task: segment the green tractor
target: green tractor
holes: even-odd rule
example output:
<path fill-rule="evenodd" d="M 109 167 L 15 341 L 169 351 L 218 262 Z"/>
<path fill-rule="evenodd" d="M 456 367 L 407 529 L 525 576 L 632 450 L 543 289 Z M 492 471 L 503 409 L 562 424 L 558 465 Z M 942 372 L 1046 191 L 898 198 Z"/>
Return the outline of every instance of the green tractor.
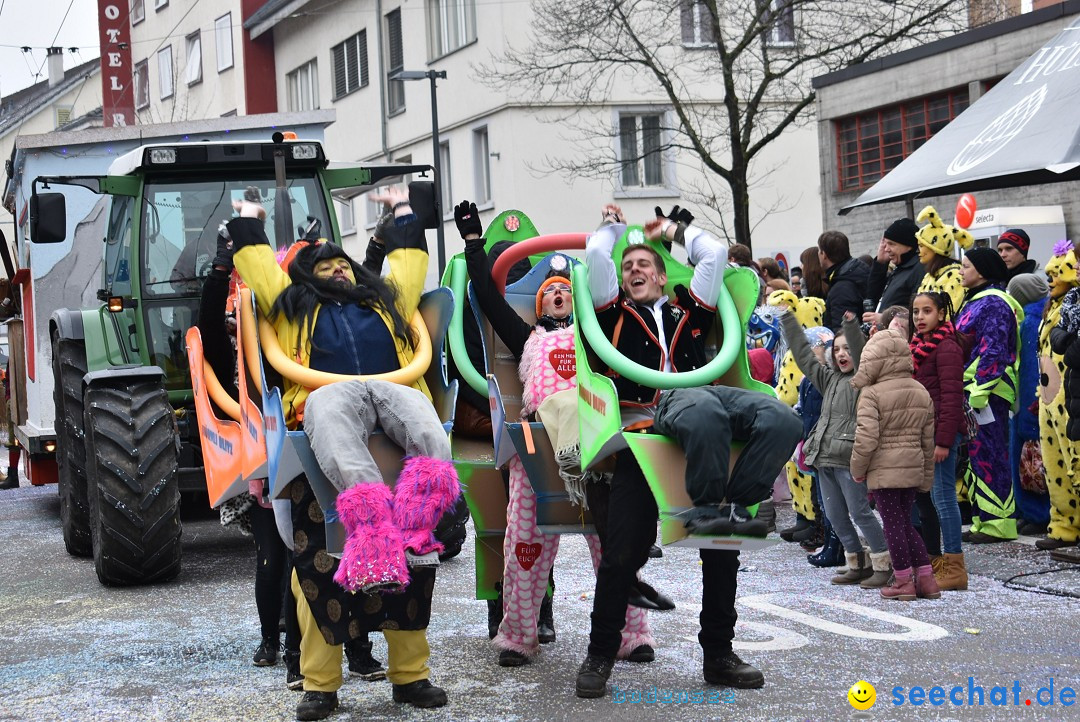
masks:
<path fill-rule="evenodd" d="M 116 158 L 104 176 L 40 176 L 34 180 L 30 203 L 29 235 L 34 245 L 64 242 L 68 225 L 65 187 L 76 186 L 111 197 L 107 212 L 99 305 L 91 308 L 60 308 L 49 316 L 55 420 L 55 448 L 64 542 L 69 554 L 93 557 L 99 581 L 108 585 L 151 583 L 174 579 L 181 567 L 180 492 L 206 491 L 184 338 L 187 329 L 196 323 L 202 283 L 211 268 L 219 225 L 233 215 L 233 203 L 255 187 L 268 210 L 267 234 L 280 249 L 303 237 L 341 238 L 330 192 L 352 188 L 349 194 L 407 174 L 429 172 L 429 166 L 330 167 L 319 142 L 284 138 L 277 132 L 270 141 L 167 143 L 141 146 Z"/>

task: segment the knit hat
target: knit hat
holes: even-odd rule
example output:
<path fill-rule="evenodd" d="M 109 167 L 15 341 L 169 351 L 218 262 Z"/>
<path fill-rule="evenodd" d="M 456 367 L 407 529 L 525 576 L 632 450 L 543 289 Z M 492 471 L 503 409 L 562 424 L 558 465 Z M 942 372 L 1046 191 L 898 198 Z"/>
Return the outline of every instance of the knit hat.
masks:
<path fill-rule="evenodd" d="M 1047 296 L 1049 292 L 1049 287 L 1044 274 L 1024 273 L 1019 274 L 1009 281 L 1006 292 L 1011 296 L 1023 307 Z"/>
<path fill-rule="evenodd" d="M 939 255 L 949 257 L 953 255 L 953 243 L 957 243 L 964 250 L 971 248 L 974 243 L 974 238 L 964 229 L 944 223 L 933 207 L 928 205 L 917 216 L 917 222 L 928 221 L 927 225 L 919 229 L 916 234 L 918 243 L 929 248 Z"/>
<path fill-rule="evenodd" d="M 550 286 L 557 283 L 562 283 L 569 287 L 571 286 L 571 282 L 568 278 L 561 276 L 551 276 L 542 283 L 536 294 L 536 315 L 539 319 L 542 315 L 542 300 L 546 289 Z"/>
<path fill-rule="evenodd" d="M 1023 229 L 1015 228 L 1004 231 L 998 238 L 997 244 L 1005 243 L 1014 247 L 1022 253 L 1026 259 L 1030 248 L 1030 239 L 1027 233 Z"/>
<path fill-rule="evenodd" d="M 1008 278 L 1008 269 L 1004 261 L 996 250 L 988 248 L 976 248 L 967 252 L 965 256 L 979 273 L 989 282 L 1002 282 Z"/>
<path fill-rule="evenodd" d="M 804 335 L 811 348 L 820 347 L 826 347 L 834 338 L 834 332 L 827 328 L 820 326 L 816 326 L 804 330 Z"/>
<path fill-rule="evenodd" d="M 917 224 L 909 218 L 904 217 L 896 220 L 891 223 L 883 234 L 885 239 L 913 248 L 918 244 L 917 235 L 919 228 Z"/>

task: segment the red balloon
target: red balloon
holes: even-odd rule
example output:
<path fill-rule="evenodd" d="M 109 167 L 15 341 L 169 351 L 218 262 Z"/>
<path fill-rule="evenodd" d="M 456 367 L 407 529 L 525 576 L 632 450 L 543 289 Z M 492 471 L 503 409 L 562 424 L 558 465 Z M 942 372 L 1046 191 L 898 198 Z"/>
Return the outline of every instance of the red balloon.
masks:
<path fill-rule="evenodd" d="M 959 199 L 957 203 L 955 215 L 956 223 L 959 227 L 966 229 L 970 226 L 974 219 L 974 215 L 977 208 L 976 199 L 971 193 L 964 193 Z"/>

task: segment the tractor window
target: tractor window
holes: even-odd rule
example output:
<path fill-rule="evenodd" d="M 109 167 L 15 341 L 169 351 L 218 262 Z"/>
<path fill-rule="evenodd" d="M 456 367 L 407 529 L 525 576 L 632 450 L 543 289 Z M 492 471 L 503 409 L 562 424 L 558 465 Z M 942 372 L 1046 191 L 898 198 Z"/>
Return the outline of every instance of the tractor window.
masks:
<path fill-rule="evenodd" d="M 131 286 L 130 261 L 132 213 L 134 199 L 130 197 L 115 196 L 111 208 L 106 243 L 104 268 L 105 278 L 104 288 L 109 290 L 112 295 L 129 296 L 132 290 Z"/>
<path fill-rule="evenodd" d="M 219 226 L 236 215 L 231 203 L 242 200 L 246 187 L 257 188 L 267 213 L 266 232 L 272 245 L 286 247 L 299 238 L 314 219 L 324 236 L 330 233 L 325 203 L 316 178 L 288 178 L 292 233 L 282 241 L 276 238 L 276 197 L 275 182 L 271 177 L 191 182 L 146 182 L 142 217 L 143 285 L 149 296 L 174 295 L 190 296 L 199 294 L 203 279 L 209 273 L 216 250 Z"/>

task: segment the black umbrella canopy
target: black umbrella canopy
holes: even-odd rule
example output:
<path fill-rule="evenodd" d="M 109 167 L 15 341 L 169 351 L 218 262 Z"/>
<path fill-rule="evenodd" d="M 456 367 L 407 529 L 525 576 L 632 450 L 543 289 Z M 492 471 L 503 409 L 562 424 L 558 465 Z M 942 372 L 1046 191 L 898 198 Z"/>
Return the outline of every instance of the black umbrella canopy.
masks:
<path fill-rule="evenodd" d="M 856 207 L 929 195 L 939 195 L 1080 179 L 1080 18 L 1073 22 L 851 204 L 840 211 L 841 216 Z"/>

